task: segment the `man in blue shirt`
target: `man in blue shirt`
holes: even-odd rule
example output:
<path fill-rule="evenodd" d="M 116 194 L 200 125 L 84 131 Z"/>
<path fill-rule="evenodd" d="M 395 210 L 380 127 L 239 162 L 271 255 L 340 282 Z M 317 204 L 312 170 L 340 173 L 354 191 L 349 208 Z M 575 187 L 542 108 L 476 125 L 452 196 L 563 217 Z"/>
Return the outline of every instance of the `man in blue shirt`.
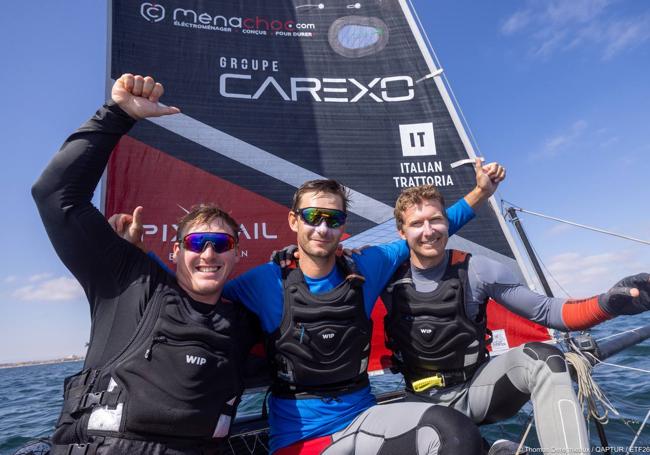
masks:
<path fill-rule="evenodd" d="M 269 355 L 274 365 L 275 383 L 269 401 L 269 414 L 271 450 L 280 453 L 305 453 L 306 449 L 338 448 L 345 442 L 351 449 L 362 441 L 358 437 L 359 420 L 369 423 L 372 419 L 364 412 L 376 405 L 366 375 L 368 349 L 364 351 L 365 340 L 369 341 L 367 327 L 354 333 L 347 327 L 362 324 L 361 319 L 368 320 L 378 296 L 396 269 L 409 255 L 408 245 L 402 240 L 365 249 L 362 255 L 353 255 L 352 264 L 337 264 L 336 249 L 344 232 L 348 201 L 345 189 L 337 182 L 330 180 L 318 180 L 305 183 L 296 193 L 288 217 L 289 225 L 296 234 L 299 254 L 298 278 L 292 278 L 274 263 L 264 264 L 229 282 L 224 290 L 224 296 L 241 302 L 259 316 L 264 331 L 270 338 Z M 477 162 L 477 187 L 448 210 L 450 236 L 474 216 L 472 208 L 490 196 L 504 177 L 504 169 L 495 164 L 483 167 Z M 403 423 L 402 434 L 418 427 L 420 416 L 427 408 L 407 408 L 410 404 L 380 406 L 381 419 L 386 428 L 397 429 Z M 362 319 L 353 311 L 355 299 L 351 298 L 348 307 L 337 306 L 345 296 L 354 293 L 354 286 L 342 288 L 355 275 L 364 277 L 358 291 L 364 312 Z M 346 323 L 340 323 L 325 310 L 310 323 L 309 317 L 296 316 L 311 304 L 311 309 L 332 306 L 342 313 L 347 312 Z M 300 290 L 299 283 L 304 283 L 303 291 L 287 292 L 287 281 Z M 318 337 L 333 340 L 331 346 L 319 342 Z M 377 426 L 370 432 L 388 437 Z M 347 378 L 340 372 L 346 369 L 351 371 Z M 351 346 L 357 346 L 359 352 L 347 348 Z M 318 365 L 330 365 L 330 370 L 326 367 L 319 369 Z M 363 419 L 356 417 L 364 413 Z"/>
<path fill-rule="evenodd" d="M 368 384 L 367 369 L 371 329 L 370 314 L 379 295 L 396 268 L 410 256 L 407 243 L 402 240 L 368 248 L 347 262 L 337 259 L 336 250 L 344 232 L 348 206 L 348 196 L 344 187 L 334 180 L 316 180 L 304 183 L 296 192 L 288 218 L 290 227 L 296 233 L 300 259 L 296 270 L 283 269 L 271 262 L 252 269 L 226 285 L 223 297 L 243 303 L 258 316 L 268 338 L 267 349 L 273 368 L 274 382 L 269 402 L 270 443 L 272 452 L 282 455 L 316 453 L 403 453 L 436 454 L 477 453 L 480 449 L 480 435 L 471 421 L 457 411 L 424 403 L 401 403 L 377 406 Z M 483 167 L 477 159 L 476 167 L 477 183 L 475 189 L 447 210 L 450 236 L 475 216 L 472 209 L 489 198 L 505 175 L 505 170 L 495 163 Z"/>

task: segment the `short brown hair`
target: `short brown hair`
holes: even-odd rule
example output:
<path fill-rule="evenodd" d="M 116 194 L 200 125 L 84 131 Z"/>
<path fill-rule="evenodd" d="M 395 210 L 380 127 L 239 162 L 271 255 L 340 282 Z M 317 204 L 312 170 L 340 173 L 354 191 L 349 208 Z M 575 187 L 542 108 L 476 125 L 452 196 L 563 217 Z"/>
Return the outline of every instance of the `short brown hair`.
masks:
<path fill-rule="evenodd" d="M 211 204 L 200 204 L 191 208 L 191 210 L 178 221 L 177 238 L 180 241 L 184 237 L 186 228 L 189 226 L 201 224 L 209 224 L 216 220 L 221 220 L 226 225 L 232 229 L 236 243 L 238 243 L 239 225 L 232 216 L 215 205 Z"/>
<path fill-rule="evenodd" d="M 426 200 L 435 200 L 439 202 L 442 207 L 445 218 L 448 218 L 445 209 L 446 208 L 444 198 L 435 186 L 431 185 L 422 185 L 418 186 L 412 187 L 403 190 L 397 199 L 394 210 L 394 215 L 398 231 L 402 229 L 404 221 L 403 215 L 406 210 L 412 206 L 420 203 Z"/>
<path fill-rule="evenodd" d="M 349 190 L 337 181 L 332 179 L 321 179 L 319 180 L 311 180 L 302 184 L 294 194 L 292 204 L 291 210 L 296 211 L 299 207 L 300 200 L 303 194 L 311 192 L 318 193 L 328 193 L 338 195 L 341 199 L 343 203 L 343 210 L 347 213 L 349 206 Z"/>

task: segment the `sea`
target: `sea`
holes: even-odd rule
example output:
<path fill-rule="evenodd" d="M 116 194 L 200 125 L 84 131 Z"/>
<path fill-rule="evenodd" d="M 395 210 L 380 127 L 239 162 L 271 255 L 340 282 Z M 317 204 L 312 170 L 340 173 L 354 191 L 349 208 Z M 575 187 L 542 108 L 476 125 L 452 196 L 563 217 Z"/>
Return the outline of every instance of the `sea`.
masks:
<path fill-rule="evenodd" d="M 62 401 L 62 386 L 64 378 L 80 370 L 82 362 L 68 362 L 66 363 L 28 366 L 0 369 L 0 455 L 8 455 L 32 439 L 50 435 L 56 422 Z M 609 411 L 605 432 L 611 453 L 627 453 L 633 440 L 637 437 L 634 446 L 628 453 L 650 453 L 650 368 L 650 339 L 606 360 L 607 365 L 598 365 L 593 372 L 593 378 L 619 414 Z M 515 417 L 499 423 L 480 427 L 486 440 L 492 441 L 502 438 L 519 441 L 532 417 L 532 407 L 529 403 Z M 650 324 L 650 313 L 638 316 L 618 318 L 594 329 L 591 334 L 597 339 L 613 335 L 643 325 Z M 398 375 L 386 375 L 373 378 L 373 389 L 378 392 L 395 390 L 403 385 Z M 589 423 L 590 437 L 594 453 L 603 453 L 594 424 Z M 248 399 L 240 409 L 242 413 L 254 412 L 259 406 L 260 399 Z M 533 427 L 526 440 L 527 444 L 535 447 L 537 441 Z M 640 432 L 644 419 L 648 420 Z"/>

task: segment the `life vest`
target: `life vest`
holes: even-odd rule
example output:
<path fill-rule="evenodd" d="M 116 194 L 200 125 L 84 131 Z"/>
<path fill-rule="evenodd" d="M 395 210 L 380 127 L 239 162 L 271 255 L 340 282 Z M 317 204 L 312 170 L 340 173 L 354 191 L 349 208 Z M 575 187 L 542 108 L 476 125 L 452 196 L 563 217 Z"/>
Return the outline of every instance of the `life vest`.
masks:
<path fill-rule="evenodd" d="M 63 408 L 53 438 L 55 444 L 72 444 L 102 436 L 159 442 L 191 447 L 212 446 L 228 435 L 231 420 L 241 395 L 241 384 L 234 354 L 232 334 L 237 328 L 232 323 L 236 318 L 231 319 L 215 312 L 202 314 L 193 309 L 181 290 L 159 285 L 146 308 L 134 334 L 123 350 L 101 368 L 85 370 L 65 380 Z M 233 304 L 220 302 L 219 305 L 231 305 L 224 311 L 237 314 Z"/>
<path fill-rule="evenodd" d="M 465 287 L 467 283 L 467 268 L 471 254 L 450 249 L 448 263 L 444 274 L 436 290 L 429 292 L 417 292 L 413 283 L 410 261 L 406 261 L 394 274 L 384 294 L 383 299 L 388 311 L 384 321 L 387 347 L 393 351 L 393 361 L 405 377 L 408 389 L 414 389 L 413 384 L 431 378 L 438 378 L 438 382 L 433 382 L 429 385 L 444 387 L 469 379 L 477 368 L 488 358 L 487 351 L 485 305 L 482 305 L 476 321 L 470 320 L 467 316 L 465 308 Z"/>
<path fill-rule="evenodd" d="M 300 268 L 283 269 L 284 306 L 281 324 L 268 338 L 268 350 L 271 363 L 273 382 L 271 390 L 275 396 L 290 398 L 306 398 L 337 395 L 357 390 L 368 385 L 367 367 L 370 350 L 372 323 L 365 311 L 362 285 L 365 279 L 355 271 L 354 263 L 338 257 L 336 265 L 345 277 L 344 281 L 329 292 L 314 294 L 310 292 Z"/>

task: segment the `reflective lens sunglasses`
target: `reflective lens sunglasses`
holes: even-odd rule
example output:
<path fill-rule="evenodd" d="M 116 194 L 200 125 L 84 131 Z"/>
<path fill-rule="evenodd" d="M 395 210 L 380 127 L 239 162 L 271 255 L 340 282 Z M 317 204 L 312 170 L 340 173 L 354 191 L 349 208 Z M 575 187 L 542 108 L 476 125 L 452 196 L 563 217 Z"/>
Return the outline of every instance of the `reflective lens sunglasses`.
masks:
<path fill-rule="evenodd" d="M 208 244 L 210 244 L 216 253 L 223 253 L 234 248 L 236 244 L 235 238 L 231 235 L 226 233 L 204 232 L 188 233 L 182 240 L 181 245 L 186 249 L 196 253 L 202 253 Z"/>
<path fill-rule="evenodd" d="M 324 220 L 328 228 L 337 228 L 345 224 L 347 216 L 347 214 L 341 210 L 312 207 L 306 207 L 308 208 L 297 209 L 295 212 L 300 215 L 300 216 L 305 223 L 311 226 L 319 226 Z"/>

